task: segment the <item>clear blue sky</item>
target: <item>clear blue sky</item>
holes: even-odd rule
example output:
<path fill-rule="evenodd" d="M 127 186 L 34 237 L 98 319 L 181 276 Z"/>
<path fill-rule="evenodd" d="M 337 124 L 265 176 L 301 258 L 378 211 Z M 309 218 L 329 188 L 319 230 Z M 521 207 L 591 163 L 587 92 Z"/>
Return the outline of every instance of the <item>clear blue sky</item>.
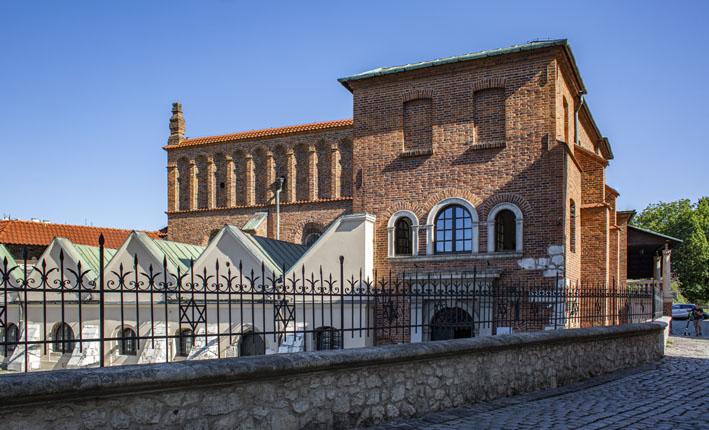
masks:
<path fill-rule="evenodd" d="M 589 93 L 586 99 L 602 132 L 609 138 L 616 158 L 607 171 L 607 182 L 620 191 L 619 209 L 641 209 L 653 202 L 708 195 L 709 145 L 704 127 L 709 121 L 705 85 L 709 68 L 709 2 L 589 1 L 340 2 L 126 1 L 0 1 L 0 212 L 18 219 L 36 217 L 54 222 L 154 230 L 166 225 L 166 143 L 171 102 L 182 101 L 189 137 L 352 117 L 351 95 L 335 79 L 381 66 L 391 66 L 513 45 L 536 39 L 568 37 Z"/>

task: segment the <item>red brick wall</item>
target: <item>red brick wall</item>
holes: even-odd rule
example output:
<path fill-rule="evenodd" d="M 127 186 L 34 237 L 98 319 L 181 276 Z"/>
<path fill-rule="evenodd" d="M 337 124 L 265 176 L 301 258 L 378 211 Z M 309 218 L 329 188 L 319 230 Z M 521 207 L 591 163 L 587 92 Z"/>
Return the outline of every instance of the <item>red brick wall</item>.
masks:
<path fill-rule="evenodd" d="M 208 210 L 168 214 L 169 230 L 169 240 L 203 245 L 207 244 L 210 233 L 226 224 L 234 225 L 241 228 L 257 212 L 269 212 L 268 221 L 264 222 L 263 229 L 256 232 L 263 235 L 268 232 L 269 237 L 275 237 L 275 205 L 263 206 Z M 297 243 L 301 243 L 304 229 L 317 225 L 322 226 L 322 231 L 334 220 L 340 215 L 351 213 L 351 199 L 343 199 L 343 200 L 285 204 L 281 205 L 281 240 Z"/>
<path fill-rule="evenodd" d="M 432 100 L 424 97 L 404 102 L 404 110 L 403 114 L 404 122 L 404 151 L 413 151 L 430 150 L 432 147 Z"/>
<path fill-rule="evenodd" d="M 582 230 L 581 240 L 582 248 L 582 271 L 581 275 L 582 281 L 595 283 L 606 282 L 608 274 L 608 265 L 609 257 L 608 253 L 609 245 L 609 209 L 604 205 L 583 207 L 581 212 L 582 216 L 581 222 Z"/>
<path fill-rule="evenodd" d="M 411 270 L 414 263 L 391 263 L 387 258 L 387 218 L 400 207 L 409 206 L 419 217 L 422 226 L 431 207 L 447 196 L 464 197 L 476 206 L 480 220 L 485 222 L 496 196 L 516 197 L 528 203 L 524 210 L 524 257 L 546 257 L 549 245 L 563 245 L 564 189 L 563 148 L 548 138 L 554 133 L 554 73 L 555 56 L 550 51 L 450 65 L 353 82 L 354 108 L 354 157 L 355 179 L 353 211 L 375 213 L 377 217 L 375 240 L 375 267 L 380 269 Z M 408 93 L 424 90 L 432 94 L 433 155 L 410 157 L 402 156 L 405 134 L 401 124 Z M 494 135 L 504 128 L 504 147 L 485 147 L 472 140 L 475 128 L 475 92 L 486 89 L 480 82 L 490 82 L 493 88 L 504 87 L 506 118 L 488 114 L 488 118 L 497 118 L 497 123 L 487 124 Z M 488 264 L 485 260 L 470 259 L 457 261 L 417 262 L 419 268 L 452 270 Z M 490 265 L 517 272 L 519 257 L 491 260 Z M 480 226 L 480 251 L 486 251 L 487 227 Z M 492 103 L 502 97 L 503 91 L 492 91 L 488 101 Z M 425 231 L 420 231 L 421 252 L 425 251 Z"/>

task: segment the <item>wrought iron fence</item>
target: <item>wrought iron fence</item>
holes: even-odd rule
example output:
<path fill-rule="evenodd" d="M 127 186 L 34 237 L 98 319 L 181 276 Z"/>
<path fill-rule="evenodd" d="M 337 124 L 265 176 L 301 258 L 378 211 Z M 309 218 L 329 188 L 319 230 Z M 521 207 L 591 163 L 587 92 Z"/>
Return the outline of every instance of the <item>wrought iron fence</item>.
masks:
<path fill-rule="evenodd" d="M 216 358 L 322 349 L 335 349 L 405 342 L 415 342 L 540 330 L 620 324 L 650 320 L 656 315 L 658 290 L 654 284 L 569 283 L 560 278 L 530 280 L 498 279 L 489 271 L 475 269 L 453 273 L 429 272 L 373 274 L 372 278 L 344 273 L 343 257 L 334 262 L 332 272 L 320 268 L 313 272 L 301 267 L 294 271 L 267 272 L 262 264 L 259 270 L 216 260 L 212 270 L 196 270 L 191 260 L 188 270 L 171 270 L 166 257 L 160 267 L 144 267 L 135 254 L 132 264 L 107 270 L 101 236 L 97 274 L 79 264 L 68 268 L 63 250 L 55 267 L 43 259 L 32 268 L 25 263 L 11 268 L 6 259 L 0 263 L 0 327 L 2 331 L 0 351 L 5 369 L 20 371 L 174 361 L 186 359 Z"/>

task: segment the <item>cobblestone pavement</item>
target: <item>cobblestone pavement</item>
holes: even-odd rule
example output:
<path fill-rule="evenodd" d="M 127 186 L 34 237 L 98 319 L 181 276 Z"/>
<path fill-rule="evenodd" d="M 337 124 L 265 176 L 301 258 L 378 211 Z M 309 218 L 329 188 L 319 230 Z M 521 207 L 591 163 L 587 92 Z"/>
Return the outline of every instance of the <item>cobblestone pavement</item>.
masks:
<path fill-rule="evenodd" d="M 469 405 L 426 415 L 420 418 L 390 422 L 373 428 L 382 430 L 405 429 L 492 429 L 496 428 L 515 429 L 657 429 L 690 428 L 692 420 L 698 420 L 702 428 L 706 427 L 709 407 L 709 339 L 690 337 L 671 336 L 666 353 L 666 357 L 659 361 L 597 377 L 586 381 L 553 389 L 504 398 L 489 402 Z"/>

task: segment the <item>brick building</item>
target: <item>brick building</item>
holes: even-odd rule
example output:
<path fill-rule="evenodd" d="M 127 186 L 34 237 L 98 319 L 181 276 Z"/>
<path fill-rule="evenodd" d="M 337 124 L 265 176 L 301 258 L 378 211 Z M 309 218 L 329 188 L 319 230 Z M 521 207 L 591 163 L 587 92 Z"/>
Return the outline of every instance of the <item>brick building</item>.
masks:
<path fill-rule="evenodd" d="M 378 270 L 456 272 L 488 267 L 501 277 L 522 276 L 540 279 L 559 276 L 569 280 L 613 281 L 626 279 L 627 214 L 616 212 L 617 191 L 605 184 L 605 170 L 613 156 L 608 140 L 598 130 L 583 95 L 587 92 L 566 39 L 528 44 L 397 67 L 381 68 L 338 80 L 353 96 L 353 119 L 310 124 L 191 139 L 184 139 L 185 125 L 180 104 L 174 103 L 167 149 L 169 240 L 205 245 L 224 224 L 236 225 L 247 231 L 273 238 L 277 236 L 275 198 L 280 176 L 286 179 L 280 195 L 280 240 L 311 244 L 340 214 L 367 213 L 376 216 L 373 249 L 374 267 Z"/>

